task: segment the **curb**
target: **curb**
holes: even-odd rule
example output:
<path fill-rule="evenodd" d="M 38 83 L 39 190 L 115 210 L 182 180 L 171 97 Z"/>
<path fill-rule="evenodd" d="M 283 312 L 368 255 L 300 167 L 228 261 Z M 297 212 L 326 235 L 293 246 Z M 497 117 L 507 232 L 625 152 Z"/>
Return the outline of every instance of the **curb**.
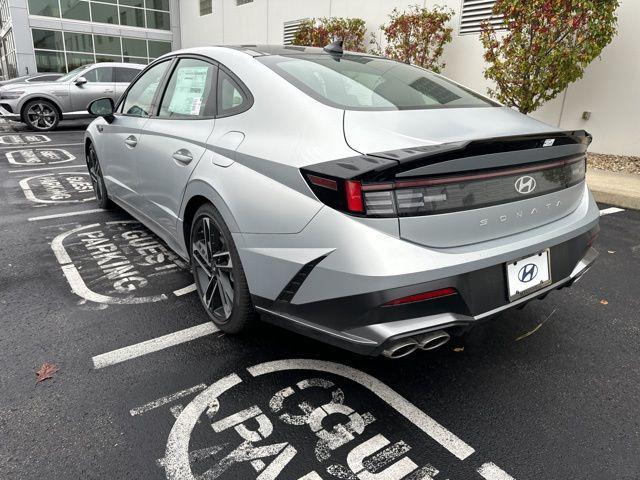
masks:
<path fill-rule="evenodd" d="M 640 175 L 627 174 L 623 173 L 613 172 L 589 168 L 587 172 L 587 183 L 597 202 L 603 203 L 623 208 L 640 210 Z"/>

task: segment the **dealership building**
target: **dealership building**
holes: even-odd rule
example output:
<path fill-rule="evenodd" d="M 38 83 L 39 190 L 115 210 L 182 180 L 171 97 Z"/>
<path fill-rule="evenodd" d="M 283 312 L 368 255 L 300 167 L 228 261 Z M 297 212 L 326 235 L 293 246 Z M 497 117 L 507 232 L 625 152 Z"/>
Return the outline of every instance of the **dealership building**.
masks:
<path fill-rule="evenodd" d="M 67 72 L 86 63 L 109 61 L 120 61 L 145 64 L 164 53 L 180 47 L 179 4 L 176 0 L 0 0 L 0 80 L 38 72 Z"/>

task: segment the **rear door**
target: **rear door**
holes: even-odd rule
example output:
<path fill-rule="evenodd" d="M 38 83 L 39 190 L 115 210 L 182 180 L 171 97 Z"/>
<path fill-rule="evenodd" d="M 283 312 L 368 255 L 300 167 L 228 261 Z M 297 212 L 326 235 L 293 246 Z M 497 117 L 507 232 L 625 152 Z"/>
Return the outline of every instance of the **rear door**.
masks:
<path fill-rule="evenodd" d="M 143 203 L 143 213 L 172 236 L 176 236 L 176 226 L 182 199 L 187 182 L 198 162 L 205 152 L 207 141 L 214 128 L 216 101 L 217 65 L 200 58 L 183 57 L 178 60 L 168 81 L 160 102 L 158 113 L 146 122 L 140 140 L 137 160 L 139 168 L 139 189 Z"/>
<path fill-rule="evenodd" d="M 82 111 L 87 110 L 88 105 L 94 100 L 105 97 L 109 97 L 115 100 L 114 66 L 98 66 L 87 71 L 81 76 L 87 79 L 87 83 L 79 85 L 72 83 L 70 87 L 71 106 L 73 111 Z"/>
<path fill-rule="evenodd" d="M 140 211 L 142 204 L 138 192 L 138 164 L 140 156 L 139 140 L 142 127 L 148 121 L 154 100 L 164 77 L 168 73 L 172 60 L 168 59 L 151 67 L 133 84 L 120 104 L 112 122 L 103 126 L 102 134 L 108 136 L 108 142 L 100 142 L 105 145 L 106 152 L 97 152 L 104 160 L 102 165 L 108 191 L 124 202 Z"/>

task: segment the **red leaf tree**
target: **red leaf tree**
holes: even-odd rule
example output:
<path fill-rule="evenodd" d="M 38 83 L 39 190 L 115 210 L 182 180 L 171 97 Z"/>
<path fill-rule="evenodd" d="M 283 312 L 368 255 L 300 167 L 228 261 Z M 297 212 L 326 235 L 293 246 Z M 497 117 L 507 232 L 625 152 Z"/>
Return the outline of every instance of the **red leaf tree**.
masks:
<path fill-rule="evenodd" d="M 384 37 L 384 48 L 380 47 L 375 37 L 371 40 L 375 52 L 395 59 L 404 62 L 416 65 L 438 72 L 444 68 L 445 64 L 441 59 L 445 44 L 452 40 L 452 28 L 447 25 L 454 13 L 452 10 L 437 6 L 432 9 L 413 6 L 406 11 L 400 12 L 396 7 L 389 16 L 389 22 L 381 27 Z"/>
<path fill-rule="evenodd" d="M 342 39 L 344 43 L 343 48 L 350 51 L 363 52 L 366 50 L 365 43 L 365 38 L 366 30 L 365 21 L 359 18 L 352 18 L 333 17 L 329 18 L 317 18 L 307 19 L 302 22 L 295 35 L 293 40 L 293 44 L 306 46 L 323 47 L 338 39 Z"/>
<path fill-rule="evenodd" d="M 485 50 L 484 57 L 488 65 L 484 72 L 485 78 L 495 81 L 495 87 L 488 90 L 490 94 L 506 105 L 515 107 L 523 113 L 530 113 L 547 101 L 553 99 L 571 83 L 581 78 L 587 65 L 601 54 L 602 49 L 615 37 L 616 29 L 618 0 L 497 0 L 493 9 L 494 18 L 503 18 L 494 24 L 485 21 L 482 27 L 481 40 Z"/>

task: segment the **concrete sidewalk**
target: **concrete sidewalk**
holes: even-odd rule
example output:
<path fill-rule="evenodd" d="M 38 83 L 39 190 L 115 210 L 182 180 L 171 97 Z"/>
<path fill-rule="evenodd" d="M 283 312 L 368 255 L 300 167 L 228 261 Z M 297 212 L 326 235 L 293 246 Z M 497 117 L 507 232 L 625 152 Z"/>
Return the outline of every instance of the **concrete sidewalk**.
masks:
<path fill-rule="evenodd" d="M 590 168 L 587 172 L 587 181 L 589 186 L 595 197 L 596 201 L 624 208 L 640 210 L 640 175 L 612 172 Z"/>

